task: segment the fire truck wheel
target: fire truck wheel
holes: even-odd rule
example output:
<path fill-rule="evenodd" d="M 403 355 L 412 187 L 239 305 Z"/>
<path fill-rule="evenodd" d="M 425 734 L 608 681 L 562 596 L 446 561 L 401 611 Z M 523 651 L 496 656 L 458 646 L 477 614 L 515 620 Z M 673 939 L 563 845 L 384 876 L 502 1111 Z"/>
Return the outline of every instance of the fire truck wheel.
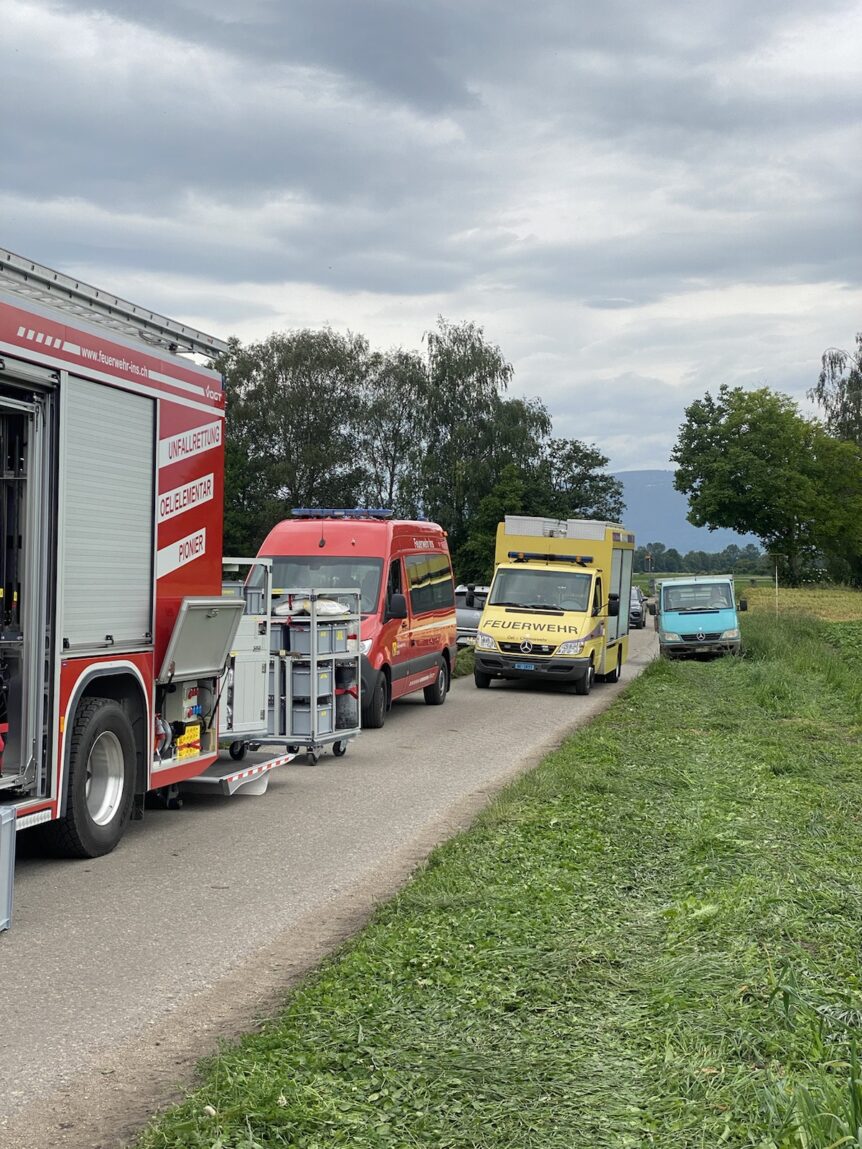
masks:
<path fill-rule="evenodd" d="M 491 676 L 483 672 L 474 669 L 474 682 L 476 687 L 482 689 L 490 688 L 491 680 Z"/>
<path fill-rule="evenodd" d="M 591 662 L 586 674 L 580 679 L 575 682 L 574 688 L 577 695 L 589 695 L 592 686 L 595 673 L 593 663 Z"/>
<path fill-rule="evenodd" d="M 387 698 L 387 689 L 385 677 L 381 672 L 378 677 L 368 706 L 362 708 L 362 726 L 371 729 L 378 729 L 384 727 Z"/>
<path fill-rule="evenodd" d="M 446 700 L 448 685 L 448 681 L 447 668 L 444 660 L 441 658 L 436 677 L 434 683 L 424 688 L 423 693 L 425 701 L 428 705 L 442 705 Z"/>
<path fill-rule="evenodd" d="M 622 652 L 619 650 L 615 669 L 603 675 L 603 681 L 607 683 L 614 683 L 620 680 L 621 672 L 621 666 Z"/>
<path fill-rule="evenodd" d="M 65 856 L 94 858 L 110 852 L 119 842 L 129 821 L 133 802 L 136 752 L 133 731 L 125 711 L 116 701 L 102 698 L 86 698 L 80 704 L 75 716 L 70 746 L 67 804 L 65 816 L 45 828 L 50 832 L 55 850 Z"/>
<path fill-rule="evenodd" d="M 229 748 L 229 754 L 233 760 L 240 761 L 245 758 L 248 750 L 248 744 L 242 741 L 233 741 Z"/>

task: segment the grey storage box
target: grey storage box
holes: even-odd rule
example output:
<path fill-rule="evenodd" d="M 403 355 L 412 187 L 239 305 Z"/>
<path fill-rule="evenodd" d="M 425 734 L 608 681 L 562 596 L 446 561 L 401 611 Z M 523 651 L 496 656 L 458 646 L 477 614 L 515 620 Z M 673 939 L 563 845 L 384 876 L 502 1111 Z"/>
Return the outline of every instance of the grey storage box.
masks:
<path fill-rule="evenodd" d="M 332 665 L 318 666 L 316 673 L 316 688 L 312 690 L 311 671 L 311 663 L 295 663 L 292 669 L 292 695 L 297 698 L 318 698 L 331 695 L 333 682 Z"/>
<path fill-rule="evenodd" d="M 322 655 L 328 655 L 334 653 L 346 653 L 348 649 L 348 624 L 337 622 L 317 622 L 317 654 Z M 294 623 L 290 628 L 290 649 L 293 653 L 306 654 L 311 653 L 311 626 L 306 623 Z"/>
<path fill-rule="evenodd" d="M 292 707 L 291 714 L 291 736 L 316 736 L 312 730 L 312 714 L 311 707 L 299 704 Z M 333 730 L 333 708 L 331 703 L 317 705 L 317 728 L 316 735 L 330 734 Z"/>
<path fill-rule="evenodd" d="M 280 651 L 289 649 L 290 638 L 290 634 L 288 623 L 277 620 L 272 620 L 270 632 L 270 652 L 277 655 Z"/>
<path fill-rule="evenodd" d="M 10 928 L 12 920 L 12 909 L 16 835 L 16 813 L 13 807 L 0 808 L 0 932 Z"/>
<path fill-rule="evenodd" d="M 307 623 L 299 623 L 291 626 L 289 631 L 291 652 L 302 654 L 311 654 L 311 626 Z M 332 654 L 332 625 L 328 623 L 318 623 L 317 628 L 317 654 L 322 655 Z"/>

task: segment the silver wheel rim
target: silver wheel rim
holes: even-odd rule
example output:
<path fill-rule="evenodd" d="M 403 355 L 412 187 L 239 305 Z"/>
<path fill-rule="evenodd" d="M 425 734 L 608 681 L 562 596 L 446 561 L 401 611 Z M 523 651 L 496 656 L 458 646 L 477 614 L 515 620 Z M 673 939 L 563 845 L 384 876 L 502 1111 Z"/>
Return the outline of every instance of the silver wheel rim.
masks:
<path fill-rule="evenodd" d="M 93 822 L 100 826 L 107 825 L 113 818 L 120 804 L 124 788 L 125 763 L 122 745 L 116 735 L 110 731 L 104 731 L 95 740 L 89 754 L 87 762 L 85 795 L 88 813 Z"/>

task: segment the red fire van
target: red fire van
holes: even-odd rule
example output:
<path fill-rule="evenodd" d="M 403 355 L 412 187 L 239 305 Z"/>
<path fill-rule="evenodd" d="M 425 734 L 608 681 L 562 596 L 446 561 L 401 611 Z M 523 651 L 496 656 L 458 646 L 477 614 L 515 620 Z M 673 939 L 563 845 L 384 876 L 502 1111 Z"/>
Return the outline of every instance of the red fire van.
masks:
<path fill-rule="evenodd" d="M 383 727 L 386 713 L 394 700 L 421 689 L 429 705 L 441 705 L 446 699 L 456 652 L 456 623 L 453 575 L 445 532 L 437 523 L 392 520 L 391 512 L 372 510 L 299 509 L 272 529 L 259 550 L 259 556 L 273 559 L 273 593 L 299 587 L 316 589 L 357 587 L 361 590 L 362 722 L 364 727 Z"/>

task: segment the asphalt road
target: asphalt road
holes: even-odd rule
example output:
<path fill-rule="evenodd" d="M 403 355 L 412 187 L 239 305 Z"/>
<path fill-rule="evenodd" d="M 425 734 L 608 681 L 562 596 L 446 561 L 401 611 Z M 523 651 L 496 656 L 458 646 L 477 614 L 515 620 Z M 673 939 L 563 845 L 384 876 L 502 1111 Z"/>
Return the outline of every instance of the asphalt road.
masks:
<path fill-rule="evenodd" d="M 620 685 L 597 685 L 587 699 L 562 690 L 499 682 L 480 694 L 469 679 L 456 681 L 444 707 L 427 707 L 421 697 L 396 703 L 383 730 L 364 732 L 342 759 L 326 754 L 315 767 L 301 759 L 273 772 L 268 792 L 261 797 L 188 797 L 182 811 L 148 810 L 112 855 L 92 862 L 49 861 L 36 855 L 25 834 L 19 836 L 13 929 L 0 937 L 0 1145 L 24 1149 L 120 1146 L 158 1105 L 172 1099 L 191 1080 L 194 1061 L 277 1006 L 285 987 L 362 924 L 376 902 L 392 893 L 434 845 L 467 824 L 493 792 L 612 700 L 656 653 L 656 636 L 650 627 L 632 634 L 631 654 Z"/>

